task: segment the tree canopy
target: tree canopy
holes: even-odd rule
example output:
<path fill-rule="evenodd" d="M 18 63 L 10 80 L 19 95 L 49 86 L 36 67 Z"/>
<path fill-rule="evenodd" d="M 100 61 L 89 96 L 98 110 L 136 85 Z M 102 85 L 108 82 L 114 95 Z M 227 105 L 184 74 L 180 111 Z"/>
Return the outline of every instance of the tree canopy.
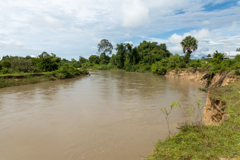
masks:
<path fill-rule="evenodd" d="M 103 52 L 106 54 L 107 54 L 111 55 L 112 53 L 113 47 L 111 43 L 106 39 L 102 39 L 98 45 L 98 52 L 99 54 Z"/>
<path fill-rule="evenodd" d="M 198 47 L 198 42 L 194 37 L 190 36 L 186 36 L 180 43 L 183 49 L 183 52 L 186 53 L 186 62 L 188 63 L 190 59 L 191 53 L 195 51 Z"/>

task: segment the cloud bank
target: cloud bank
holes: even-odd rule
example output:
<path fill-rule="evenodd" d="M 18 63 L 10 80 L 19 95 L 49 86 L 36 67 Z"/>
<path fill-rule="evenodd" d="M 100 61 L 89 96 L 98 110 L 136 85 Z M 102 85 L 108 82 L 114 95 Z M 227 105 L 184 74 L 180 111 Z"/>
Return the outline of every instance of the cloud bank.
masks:
<path fill-rule="evenodd" d="M 31 55 L 36 56 L 41 52 L 46 51 L 68 59 L 75 58 L 76 60 L 80 56 L 88 57 L 93 54 L 96 54 L 97 50 L 96 46 L 101 39 L 107 39 L 115 45 L 118 43 L 130 42 L 135 46 L 139 44 L 142 40 L 154 41 L 160 43 L 166 43 L 170 51 L 174 53 L 182 54 L 182 49 L 179 42 L 186 36 L 190 35 L 194 36 L 199 42 L 198 50 L 193 54 L 195 58 L 200 58 L 210 53 L 211 54 L 216 50 L 223 51 L 223 44 L 226 44 L 226 51 L 233 51 L 240 47 L 240 19 L 240 1 L 226 0 L 172 0 L 170 4 L 169 1 L 165 0 L 158 1 L 154 0 L 117 0 L 113 1 L 109 0 L 96 1 L 92 0 L 73 0 L 69 1 L 65 0 L 54 0 L 50 1 L 44 0 L 40 1 L 34 0 L 9 0 L 0 2 L 0 57 L 4 55 L 15 55 L 22 56 Z"/>

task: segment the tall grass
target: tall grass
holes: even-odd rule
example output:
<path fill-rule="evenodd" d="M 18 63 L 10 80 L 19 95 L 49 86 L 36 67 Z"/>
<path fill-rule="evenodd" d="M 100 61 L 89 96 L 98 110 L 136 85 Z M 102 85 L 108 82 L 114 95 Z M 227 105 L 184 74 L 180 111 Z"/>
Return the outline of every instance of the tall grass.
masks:
<path fill-rule="evenodd" d="M 5 78 L 1 77 L 0 80 L 0 88 L 8 87 L 13 86 L 17 86 L 22 85 L 31 84 L 47 81 L 54 80 L 56 79 L 52 76 L 47 75 L 43 76 L 38 76 L 40 77 L 33 76 L 29 76 L 17 79 L 18 78 Z"/>

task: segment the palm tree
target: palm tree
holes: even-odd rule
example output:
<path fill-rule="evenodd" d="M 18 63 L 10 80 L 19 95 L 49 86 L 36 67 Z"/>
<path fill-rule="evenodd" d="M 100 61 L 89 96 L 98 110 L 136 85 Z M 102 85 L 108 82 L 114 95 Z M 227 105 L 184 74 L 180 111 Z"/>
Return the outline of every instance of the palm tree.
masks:
<path fill-rule="evenodd" d="M 185 56 L 186 58 L 186 62 L 189 63 L 191 53 L 195 51 L 196 50 L 198 46 L 198 42 L 195 38 L 191 36 L 188 36 L 184 38 L 181 43 L 180 43 L 183 48 L 183 51 L 184 53 L 187 52 Z"/>

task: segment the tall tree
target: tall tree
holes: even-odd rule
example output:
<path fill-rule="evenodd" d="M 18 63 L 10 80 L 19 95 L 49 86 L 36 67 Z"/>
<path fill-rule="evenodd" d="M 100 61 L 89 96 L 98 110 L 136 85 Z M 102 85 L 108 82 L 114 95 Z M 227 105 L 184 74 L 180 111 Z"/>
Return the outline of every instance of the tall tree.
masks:
<path fill-rule="evenodd" d="M 207 57 L 211 57 L 211 54 L 208 54 Z"/>
<path fill-rule="evenodd" d="M 240 48 L 237 48 L 236 51 L 240 51 Z"/>
<path fill-rule="evenodd" d="M 183 52 L 187 54 L 185 55 L 186 59 L 186 62 L 189 63 L 190 57 L 192 52 L 194 52 L 198 47 L 198 42 L 195 38 L 191 36 L 188 36 L 184 38 L 180 43 L 183 49 Z"/>
<path fill-rule="evenodd" d="M 98 45 L 98 52 L 99 54 L 103 52 L 106 54 L 107 54 L 111 55 L 112 53 L 113 47 L 111 43 L 106 39 L 102 39 Z"/>
<path fill-rule="evenodd" d="M 123 68 L 124 67 L 124 63 L 126 56 L 127 48 L 126 50 L 126 45 L 122 43 L 121 44 L 117 44 L 116 50 L 117 50 L 116 56 L 118 57 L 116 57 L 117 65 L 119 68 Z"/>

